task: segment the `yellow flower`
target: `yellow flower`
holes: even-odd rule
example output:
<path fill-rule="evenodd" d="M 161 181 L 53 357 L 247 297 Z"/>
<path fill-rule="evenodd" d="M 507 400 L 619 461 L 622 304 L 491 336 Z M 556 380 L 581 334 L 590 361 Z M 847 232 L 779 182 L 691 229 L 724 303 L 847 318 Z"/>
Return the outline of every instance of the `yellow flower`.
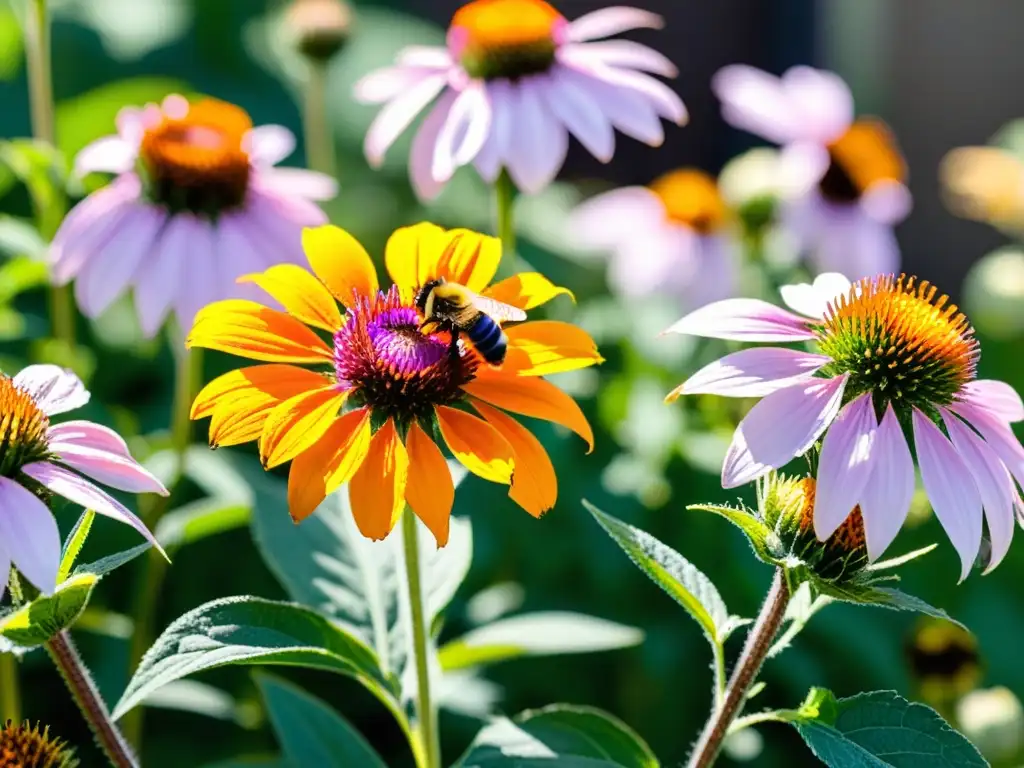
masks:
<path fill-rule="evenodd" d="M 570 323 L 532 320 L 506 329 L 509 350 L 501 367 L 490 366 L 464 341 L 453 348 L 449 333 L 421 331 L 423 317 L 413 301 L 418 288 L 439 277 L 525 311 L 567 292 L 537 273 L 523 273 L 491 285 L 502 253 L 499 240 L 466 230 L 446 230 L 424 223 L 395 231 L 386 247 L 385 262 L 394 286 L 382 291 L 370 256 L 349 233 L 332 226 L 304 230 L 303 244 L 313 275 L 296 265 L 278 265 L 249 278 L 283 305 L 285 313 L 243 299 L 215 302 L 198 313 L 187 343 L 269 363 L 228 372 L 205 387 L 193 403 L 192 419 L 211 416 L 210 443 L 216 446 L 257 440 L 264 465 L 269 468 L 291 460 L 288 493 L 290 514 L 297 523 L 313 512 L 325 496 L 347 481 L 355 521 L 365 537 L 381 540 L 392 530 L 407 503 L 443 546 L 447 540 L 454 488 L 438 443 L 442 442 L 468 470 L 490 481 L 511 485 L 509 496 L 534 517 L 554 506 L 558 485 L 551 461 L 535 436 L 505 411 L 562 424 L 593 445 L 593 432 L 575 400 L 541 377 L 602 362 L 591 337 Z M 308 326 L 331 333 L 330 344 Z"/>

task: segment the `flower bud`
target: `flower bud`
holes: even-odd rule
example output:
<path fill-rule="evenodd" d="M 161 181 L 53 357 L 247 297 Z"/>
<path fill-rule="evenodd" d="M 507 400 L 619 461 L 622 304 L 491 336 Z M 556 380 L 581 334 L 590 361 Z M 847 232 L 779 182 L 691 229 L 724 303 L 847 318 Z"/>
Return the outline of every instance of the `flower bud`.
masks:
<path fill-rule="evenodd" d="M 352 16 L 351 8 L 342 0 L 294 0 L 286 13 L 286 22 L 293 37 L 295 47 L 305 56 L 315 62 L 323 63 L 333 57 L 344 45 L 348 38 Z"/>
<path fill-rule="evenodd" d="M 977 330 L 990 336 L 1003 339 L 1011 339 L 1024 333 L 1024 314 L 1019 310 L 1024 299 L 1024 250 L 1016 246 L 1008 246 L 987 254 L 972 266 L 965 280 L 963 304 Z"/>
<path fill-rule="evenodd" d="M 1024 709 L 1014 693 L 1003 686 L 971 692 L 961 700 L 957 707 L 957 718 L 962 731 L 979 749 L 986 758 L 994 764 L 1007 763 L 1016 765 L 1024 745 Z"/>
<path fill-rule="evenodd" d="M 780 191 L 778 168 L 778 151 L 770 148 L 756 148 L 736 157 L 724 166 L 718 178 L 719 191 L 729 207 L 736 211 L 746 230 L 753 233 L 761 232 L 774 222 Z"/>
<path fill-rule="evenodd" d="M 74 768 L 80 764 L 74 757 L 73 750 L 69 749 L 62 740 L 50 736 L 48 726 L 40 730 L 39 725 L 30 728 L 28 720 L 16 726 L 9 719 L 0 729 L 0 768 Z"/>

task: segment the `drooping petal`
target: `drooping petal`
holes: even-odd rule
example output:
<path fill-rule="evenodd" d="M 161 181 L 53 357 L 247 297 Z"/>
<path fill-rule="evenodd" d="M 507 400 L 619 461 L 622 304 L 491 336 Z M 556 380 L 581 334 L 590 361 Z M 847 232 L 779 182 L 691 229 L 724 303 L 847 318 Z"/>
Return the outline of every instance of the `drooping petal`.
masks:
<path fill-rule="evenodd" d="M 508 344 L 507 355 L 502 367 L 504 371 L 522 376 L 541 376 L 573 370 L 601 363 L 603 359 L 598 352 L 596 344 L 588 334 L 577 326 L 559 321 L 531 321 L 507 328 Z"/>
<path fill-rule="evenodd" d="M 508 442 L 513 449 L 515 466 L 509 496 L 533 517 L 540 517 L 555 505 L 557 498 L 557 477 L 549 456 L 540 441 L 524 426 L 503 412 L 479 402 L 475 402 L 474 407 Z"/>
<path fill-rule="evenodd" d="M 476 416 L 445 406 L 436 408 L 438 424 L 443 438 L 451 453 L 471 472 L 491 482 L 510 484 L 514 467 L 514 451 L 508 441 L 492 426 Z"/>
<path fill-rule="evenodd" d="M 713 92 L 722 103 L 722 114 L 725 121 L 737 128 L 747 131 L 778 144 L 786 144 L 797 139 L 801 135 L 786 92 L 779 77 L 747 65 L 737 64 L 724 67 L 713 76 L 711 83 Z"/>
<path fill-rule="evenodd" d="M 349 483 L 350 502 L 354 518 L 358 528 L 365 537 L 376 540 L 384 539 L 391 531 L 403 512 L 409 469 L 409 459 L 406 449 L 398 435 L 393 421 L 389 419 L 371 439 L 367 455 L 352 477 Z"/>
<path fill-rule="evenodd" d="M 568 295 L 575 303 L 575 297 L 569 289 L 554 284 L 541 274 L 536 272 L 530 273 L 521 273 L 505 279 L 489 287 L 483 292 L 485 296 L 521 309 L 525 311 L 541 306 L 559 295 Z"/>
<path fill-rule="evenodd" d="M 136 276 L 134 293 L 136 309 L 144 337 L 151 338 L 158 332 L 175 300 L 176 295 L 182 290 L 183 264 L 182 255 L 190 246 L 191 226 L 187 216 L 177 215 L 169 217 L 151 253 L 146 256 Z M 191 290 L 191 283 L 186 283 L 185 290 Z"/>
<path fill-rule="evenodd" d="M 1010 423 L 1024 420 L 1024 403 L 1015 389 L 1007 383 L 997 380 L 978 380 L 967 383 L 963 388 L 963 399 L 970 404 L 986 410 L 998 417 Z"/>
<path fill-rule="evenodd" d="M 410 179 L 415 192 L 421 200 L 432 200 L 440 193 L 445 183 L 435 178 L 432 171 L 435 148 L 441 131 L 447 119 L 450 110 L 459 94 L 453 90 L 446 90 L 441 95 L 419 127 L 415 135 L 410 149 L 409 166 Z"/>
<path fill-rule="evenodd" d="M 516 127 L 509 137 L 507 151 L 504 158 L 504 164 L 516 187 L 529 194 L 535 194 L 550 184 L 562 166 L 568 149 L 568 135 L 565 128 L 546 107 L 542 97 L 543 85 L 538 86 L 537 80 L 544 76 L 539 75 L 523 78 L 513 85 L 514 104 L 513 109 L 516 116 Z"/>
<path fill-rule="evenodd" d="M 660 29 L 665 25 L 662 17 L 649 11 L 623 6 L 613 6 L 594 11 L 578 18 L 569 24 L 566 35 L 570 41 L 580 42 L 610 37 L 625 31 L 643 28 Z"/>
<path fill-rule="evenodd" d="M 319 226 L 326 222 L 327 218 L 320 208 L 308 201 L 323 201 L 332 199 L 338 195 L 338 182 L 332 177 L 326 174 L 306 169 L 286 167 L 262 168 L 251 180 L 251 186 L 266 194 L 272 194 L 285 201 L 295 214 L 294 218 L 309 226 Z"/>
<path fill-rule="evenodd" d="M 565 65 L 561 65 L 561 78 L 581 90 L 600 110 L 608 122 L 623 133 L 650 146 L 660 146 L 664 141 L 664 132 L 657 113 L 650 102 L 635 90 L 624 88 L 601 79 L 590 73 Z"/>
<path fill-rule="evenodd" d="M 83 420 L 73 420 L 50 426 L 47 432 L 48 442 L 53 443 L 64 443 L 82 446 L 104 451 L 125 457 L 130 457 L 128 446 L 122 437 L 115 431 L 102 425 Z"/>
<path fill-rule="evenodd" d="M 504 165 L 517 120 L 516 109 L 516 97 L 514 85 L 506 79 L 495 79 L 486 84 L 490 101 L 491 115 L 490 128 L 486 140 L 474 159 L 473 163 L 482 179 L 489 184 L 494 184 Z M 439 106 L 446 96 L 451 94 L 447 92 L 438 100 Z M 411 163 L 418 164 L 420 158 L 412 158 Z M 433 155 L 430 151 L 431 167 Z"/>
<path fill-rule="evenodd" d="M 187 347 L 203 347 L 257 360 L 272 362 L 296 362 L 319 363 L 332 360 L 332 352 L 316 334 L 296 319 L 251 301 L 232 299 L 212 303 L 201 310 L 196 316 L 194 325 L 186 340 Z"/>
<path fill-rule="evenodd" d="M 405 47 L 398 51 L 395 58 L 399 65 L 430 70 L 446 70 L 453 65 L 453 58 L 448 48 L 443 46 L 411 45 Z"/>
<path fill-rule="evenodd" d="M 133 169 L 137 156 L 138 149 L 136 145 L 124 140 L 121 136 L 106 136 L 92 142 L 79 151 L 74 160 L 74 175 L 80 177 L 92 172 L 103 172 L 117 174 L 125 173 Z"/>
<path fill-rule="evenodd" d="M 353 92 L 356 101 L 367 104 L 381 104 L 391 101 L 418 84 L 432 74 L 431 70 L 419 67 L 401 65 L 375 70 L 364 76 L 354 85 Z"/>
<path fill-rule="evenodd" d="M 573 50 L 574 55 L 589 58 L 601 65 L 644 71 L 670 78 L 678 76 L 678 69 L 666 56 L 652 48 L 630 40 L 611 40 L 599 42 L 589 42 L 565 47 Z"/>
<path fill-rule="evenodd" d="M 843 523 L 857 504 L 873 470 L 873 444 L 878 426 L 871 393 L 865 393 L 846 405 L 839 413 L 823 439 L 818 466 L 814 510 L 814 528 L 819 541 L 825 541 Z"/>
<path fill-rule="evenodd" d="M 815 339 L 807 320 L 762 300 L 746 298 L 732 298 L 703 306 L 685 316 L 667 329 L 664 333 L 677 333 L 729 340 L 746 341 L 790 342 Z"/>
<path fill-rule="evenodd" d="M 861 196 L 861 208 L 869 217 L 878 223 L 889 226 L 894 226 L 904 220 L 910 213 L 913 207 L 913 199 L 909 189 L 901 182 L 890 180 L 883 180 L 873 183 Z"/>
<path fill-rule="evenodd" d="M 371 438 L 370 413 L 368 409 L 358 409 L 345 414 L 336 420 L 314 445 L 300 454 L 292 461 L 288 481 L 288 503 L 290 516 L 297 523 L 301 522 L 314 512 L 326 496 L 351 479 L 364 460 L 369 450 Z"/>
<path fill-rule="evenodd" d="M 980 550 L 982 532 L 982 500 L 971 471 L 954 447 L 933 422 L 915 407 L 912 417 L 915 445 L 923 483 L 933 510 L 960 556 L 962 565 L 960 580 L 966 579 Z"/>
<path fill-rule="evenodd" d="M 492 114 L 487 88 L 483 82 L 474 80 L 460 93 L 451 106 L 434 144 L 431 174 L 436 181 L 445 182 L 449 180 L 457 168 L 470 163 L 482 148 L 487 138 L 491 124 Z"/>
<path fill-rule="evenodd" d="M 786 305 L 791 309 L 818 321 L 824 317 L 829 305 L 837 301 L 839 297 L 848 295 L 852 284 L 843 274 L 833 272 L 818 275 L 812 283 L 805 283 L 784 285 L 779 289 L 780 295 Z"/>
<path fill-rule="evenodd" d="M 177 216 L 189 231 L 184 242 L 186 247 L 177 254 L 181 262 L 181 281 L 175 297 L 174 308 L 178 323 L 183 330 L 190 328 L 202 309 L 223 298 L 222 291 L 223 283 L 220 278 L 217 260 L 218 237 L 216 229 L 209 221 L 188 213 L 182 213 Z"/>
<path fill-rule="evenodd" d="M 12 479 L 0 476 L 0 539 L 5 556 L 0 558 L 6 561 L 8 556 L 21 573 L 38 589 L 45 594 L 52 594 L 55 588 L 61 553 L 61 540 L 56 521 L 44 502 Z"/>
<path fill-rule="evenodd" d="M 564 67 L 554 66 L 544 78 L 537 78 L 546 107 L 593 156 L 603 163 L 609 163 L 614 155 L 615 141 L 614 131 L 610 122 L 596 102 L 579 84 L 566 76 Z"/>
<path fill-rule="evenodd" d="M 984 409 L 970 403 L 956 403 L 949 408 L 962 417 L 983 436 L 986 442 L 996 453 L 1018 483 L 1024 488 L 1024 449 L 1007 423 Z"/>
<path fill-rule="evenodd" d="M 872 453 L 872 469 L 871 474 L 860 495 L 860 503 L 865 531 L 868 556 L 872 561 L 880 557 L 896 537 L 908 514 L 914 493 L 915 479 L 913 457 L 892 406 L 888 405 L 876 432 Z"/>
<path fill-rule="evenodd" d="M 278 264 L 260 273 L 240 277 L 238 282 L 252 282 L 264 290 L 280 303 L 290 315 L 307 324 L 318 327 L 333 333 L 339 329 L 342 323 L 342 318 L 335 300 L 322 283 L 306 270 L 291 264 Z"/>
<path fill-rule="evenodd" d="M 331 224 L 302 231 L 302 247 L 314 272 L 339 302 L 348 307 L 354 304 L 354 296 L 371 297 L 375 295 L 379 286 L 375 268 L 369 255 L 360 243 L 346 231 Z"/>
<path fill-rule="evenodd" d="M 754 348 L 729 354 L 699 370 L 669 394 L 666 400 L 670 402 L 682 395 L 711 394 L 729 397 L 762 397 L 811 377 L 818 370 L 831 361 L 830 357 L 784 348 Z"/>
<path fill-rule="evenodd" d="M 288 461 L 314 445 L 327 431 L 336 420 L 347 397 L 347 392 L 339 390 L 335 384 L 320 389 L 308 391 L 294 396 L 274 407 L 267 417 L 260 438 L 260 453 L 265 467 L 269 469 Z"/>
<path fill-rule="evenodd" d="M 404 299 L 410 300 L 415 290 L 437 272 L 437 264 L 448 241 L 447 233 L 440 227 L 428 222 L 422 222 L 415 225 L 399 228 L 388 239 L 385 250 L 385 262 L 388 273 L 395 284 L 399 286 Z"/>
<path fill-rule="evenodd" d="M 51 440 L 49 450 L 56 460 L 108 486 L 121 490 L 134 493 L 155 493 L 166 496 L 169 492 L 156 477 L 130 457 L 100 449 L 72 443 Z"/>
<path fill-rule="evenodd" d="M 382 164 L 387 150 L 416 117 L 441 91 L 446 85 L 448 75 L 441 73 L 431 75 L 415 84 L 392 100 L 380 111 L 367 132 L 364 142 L 364 152 L 371 166 L 378 167 Z"/>
<path fill-rule="evenodd" d="M 261 166 L 274 166 L 292 154 L 296 145 L 295 135 L 285 126 L 273 124 L 268 124 L 252 128 L 243 139 L 243 149 L 249 153 L 252 162 Z"/>
<path fill-rule="evenodd" d="M 854 108 L 852 93 L 844 81 L 834 73 L 805 66 L 793 66 L 782 75 L 780 84 L 787 98 L 787 105 L 802 137 L 812 140 L 824 145 L 838 139 L 849 127 L 853 120 Z"/>
<path fill-rule="evenodd" d="M 83 406 L 89 402 L 90 394 L 81 380 L 71 371 L 52 364 L 38 364 L 25 367 L 13 377 L 13 383 L 30 394 L 35 403 L 46 415 L 51 416 L 66 412 Z"/>
<path fill-rule="evenodd" d="M 409 473 L 405 496 L 410 508 L 432 533 L 439 547 L 446 546 L 449 537 L 450 520 L 455 494 L 455 490 L 450 471 L 443 455 L 437 446 L 414 420 L 409 428 L 406 440 L 406 448 L 409 459 Z"/>
<path fill-rule="evenodd" d="M 832 422 L 838 413 L 847 379 L 845 375 L 831 379 L 797 384 L 769 395 L 757 403 L 737 427 L 723 464 L 722 477 L 723 488 L 734 488 L 757 479 L 773 469 L 777 469 L 808 450 Z"/>
<path fill-rule="evenodd" d="M 561 49 L 558 54 L 559 61 L 568 66 L 582 71 L 618 89 L 630 91 L 639 96 L 654 109 L 658 115 L 680 126 L 685 125 L 689 118 L 688 112 L 683 102 L 672 89 L 662 82 L 642 72 L 608 66 L 593 58 L 581 53 L 578 45 Z"/>
<path fill-rule="evenodd" d="M 511 412 L 556 423 L 574 432 L 588 443 L 588 452 L 593 451 L 594 443 L 593 431 L 581 409 L 574 399 L 553 384 L 541 378 L 483 374 L 463 387 L 468 394 L 485 402 Z"/>

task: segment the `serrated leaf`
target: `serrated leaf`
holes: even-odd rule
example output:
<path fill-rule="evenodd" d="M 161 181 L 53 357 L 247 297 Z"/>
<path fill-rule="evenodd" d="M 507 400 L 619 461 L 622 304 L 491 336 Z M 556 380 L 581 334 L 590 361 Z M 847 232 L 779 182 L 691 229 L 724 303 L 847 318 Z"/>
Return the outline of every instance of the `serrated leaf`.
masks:
<path fill-rule="evenodd" d="M 82 574 L 73 577 L 59 585 L 52 595 L 41 595 L 0 620 L 0 637 L 22 648 L 33 648 L 43 644 L 57 633 L 73 625 L 88 603 L 92 592 L 99 578 L 92 574 Z"/>
<path fill-rule="evenodd" d="M 649 534 L 602 512 L 584 500 L 584 505 L 588 510 L 637 566 L 687 611 L 699 624 L 712 645 L 719 646 L 724 642 L 730 615 L 716 588 L 709 578 L 676 551 Z"/>
<path fill-rule="evenodd" d="M 152 548 L 151 544 L 147 541 L 129 549 L 118 552 L 89 563 L 80 564 L 73 569 L 73 574 L 92 574 L 98 576 L 103 576 L 132 561 Z"/>
<path fill-rule="evenodd" d="M 643 630 L 594 617 L 568 612 L 537 612 L 504 618 L 475 629 L 449 642 L 438 651 L 442 669 L 455 670 L 525 656 L 536 656 L 598 652 L 634 646 L 642 642 L 644 637 Z"/>
<path fill-rule="evenodd" d="M 687 510 L 708 511 L 723 517 L 737 527 L 747 538 L 756 556 L 764 562 L 775 565 L 779 564 L 778 558 L 773 554 L 771 544 L 775 534 L 765 523 L 746 510 L 725 506 L 701 504 L 686 506 Z"/>
<path fill-rule="evenodd" d="M 834 599 L 859 605 L 874 606 L 895 610 L 915 612 L 949 621 L 960 626 L 964 626 L 951 617 L 943 610 L 932 605 L 921 599 L 893 588 L 881 587 L 871 583 L 863 584 L 850 583 L 840 584 L 814 579 L 812 581 L 815 590 Z"/>
<path fill-rule="evenodd" d="M 62 583 L 67 579 L 76 560 L 88 536 L 95 518 L 95 512 L 91 510 L 85 510 L 68 536 L 64 544 L 57 576 L 57 582 Z"/>
<path fill-rule="evenodd" d="M 157 525 L 154 535 L 166 549 L 176 548 L 198 541 L 207 537 L 242 527 L 248 524 L 251 518 L 251 504 L 214 498 L 207 498 L 191 502 L 176 509 L 163 516 Z"/>
<path fill-rule="evenodd" d="M 267 712 L 286 760 L 294 766 L 316 766 L 320 768 L 387 768 L 385 763 L 358 731 L 345 719 L 323 702 L 289 683 L 261 673 L 256 679 L 267 707 Z"/>

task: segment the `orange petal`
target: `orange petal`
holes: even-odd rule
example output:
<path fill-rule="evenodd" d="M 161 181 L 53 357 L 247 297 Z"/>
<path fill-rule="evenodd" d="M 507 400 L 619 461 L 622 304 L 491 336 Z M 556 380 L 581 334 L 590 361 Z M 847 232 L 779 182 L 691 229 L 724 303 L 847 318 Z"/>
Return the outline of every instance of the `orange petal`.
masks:
<path fill-rule="evenodd" d="M 343 483 L 348 482 L 364 460 L 368 452 L 371 438 L 369 409 L 359 409 L 345 414 L 336 420 L 324 434 L 312 447 L 295 457 L 290 468 L 288 482 L 288 503 L 290 516 L 297 524 L 309 516 L 325 498 Z"/>
<path fill-rule="evenodd" d="M 273 266 L 261 273 L 246 275 L 238 278 L 239 283 L 251 282 L 256 284 L 280 303 L 290 315 L 304 323 L 333 332 L 340 327 L 342 320 L 337 304 L 331 295 L 319 280 L 303 268 L 293 264 L 282 264 Z"/>
<path fill-rule="evenodd" d="M 401 515 L 405 505 L 405 493 L 409 471 L 409 457 L 393 423 L 390 418 L 371 440 L 366 458 L 349 481 L 350 501 L 354 518 L 358 528 L 365 537 L 376 540 L 384 539 L 391 531 Z"/>
<path fill-rule="evenodd" d="M 449 537 L 450 519 L 455 493 L 450 471 L 443 455 L 435 443 L 414 421 L 410 427 L 406 440 L 406 445 L 409 461 L 409 473 L 405 496 L 406 500 L 413 511 L 433 534 L 439 547 L 446 546 Z"/>
<path fill-rule="evenodd" d="M 557 477 L 551 461 L 542 444 L 527 428 L 505 413 L 479 402 L 475 402 L 474 406 L 488 422 L 507 440 L 514 450 L 515 468 L 509 496 L 524 509 L 535 517 L 540 517 L 554 506 L 557 499 Z"/>
<path fill-rule="evenodd" d="M 541 378 L 512 376 L 505 374 L 484 374 L 462 387 L 469 394 L 495 406 L 516 413 L 557 423 L 573 431 L 588 443 L 589 451 L 593 451 L 594 441 L 593 432 L 585 416 L 574 399 L 551 383 Z"/>
<path fill-rule="evenodd" d="M 575 325 L 558 321 L 531 321 L 505 329 L 509 340 L 506 360 L 502 365 L 502 371 L 523 376 L 541 376 L 584 368 L 603 362 L 593 339 L 584 331 Z"/>
<path fill-rule="evenodd" d="M 285 314 L 248 300 L 231 299 L 215 302 L 206 306 L 197 313 L 193 327 L 186 340 L 186 347 L 202 347 L 253 359 L 271 362 L 296 362 L 319 363 L 332 360 L 332 352 L 314 332 L 297 320 Z"/>
<path fill-rule="evenodd" d="M 431 223 L 423 222 L 415 225 L 401 228 L 393 233 L 386 244 L 385 255 L 385 262 L 387 270 L 394 283 L 399 286 L 403 299 L 410 301 L 416 289 L 436 274 L 438 263 L 447 241 L 445 230 Z"/>
<path fill-rule="evenodd" d="M 350 234 L 337 226 L 327 225 L 303 229 L 302 242 L 307 259 L 316 275 L 327 287 L 337 300 L 347 307 L 354 304 L 354 295 L 365 296 L 374 296 L 379 288 L 375 267 L 364 247 Z"/>
<path fill-rule="evenodd" d="M 437 262 L 436 272 L 430 277 L 442 277 L 450 281 L 462 284 L 476 292 L 482 292 L 494 277 L 500 261 L 502 249 L 500 239 L 465 229 L 456 229 L 445 233 L 447 241 Z"/>
<path fill-rule="evenodd" d="M 506 484 L 510 484 L 514 467 L 514 451 L 506 439 L 492 426 L 474 415 L 445 406 L 435 409 L 441 433 L 452 454 L 470 471 L 486 480 Z"/>
<path fill-rule="evenodd" d="M 290 460 L 316 443 L 337 419 L 339 412 L 347 397 L 347 392 L 341 391 L 334 384 L 320 389 L 302 393 L 282 402 L 271 411 L 265 422 L 260 439 L 260 454 L 265 467 L 269 469 Z"/>
<path fill-rule="evenodd" d="M 524 310 L 529 310 L 542 305 L 561 294 L 568 295 L 575 303 L 575 297 L 569 289 L 554 284 L 545 277 L 539 273 L 534 272 L 514 275 L 491 286 L 484 291 L 484 295 L 499 301 Z"/>

